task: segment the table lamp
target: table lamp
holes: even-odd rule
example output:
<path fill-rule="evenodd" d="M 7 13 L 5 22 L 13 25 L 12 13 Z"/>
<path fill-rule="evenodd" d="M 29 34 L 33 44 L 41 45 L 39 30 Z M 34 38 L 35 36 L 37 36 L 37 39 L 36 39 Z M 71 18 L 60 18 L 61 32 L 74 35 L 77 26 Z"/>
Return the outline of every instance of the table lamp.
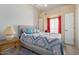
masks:
<path fill-rule="evenodd" d="M 14 38 L 14 34 L 16 34 L 16 33 L 13 27 L 11 26 L 7 26 L 4 31 L 5 37 L 6 35 L 7 40 Z"/>

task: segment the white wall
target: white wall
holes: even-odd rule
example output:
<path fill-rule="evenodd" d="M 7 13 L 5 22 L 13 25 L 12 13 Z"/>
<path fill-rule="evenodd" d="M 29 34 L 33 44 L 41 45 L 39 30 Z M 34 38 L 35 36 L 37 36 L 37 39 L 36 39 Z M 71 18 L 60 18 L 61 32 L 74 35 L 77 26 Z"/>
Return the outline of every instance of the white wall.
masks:
<path fill-rule="evenodd" d="M 76 5 L 75 8 L 75 17 L 76 15 L 75 20 L 75 27 L 76 31 L 75 29 L 76 35 L 76 45 L 79 49 L 79 5 Z"/>
<path fill-rule="evenodd" d="M 11 5 L 13 4 L 6 4 L 8 5 L 4 4 L 2 5 L 0 5 L 0 31 L 4 31 L 2 30 L 8 25 L 12 25 L 12 26 L 16 25 L 14 26 L 19 25 L 36 25 L 37 27 L 38 23 L 38 20 L 39 10 L 38 10 L 34 7 L 33 7 L 30 5 L 21 4 L 17 4 Z"/>

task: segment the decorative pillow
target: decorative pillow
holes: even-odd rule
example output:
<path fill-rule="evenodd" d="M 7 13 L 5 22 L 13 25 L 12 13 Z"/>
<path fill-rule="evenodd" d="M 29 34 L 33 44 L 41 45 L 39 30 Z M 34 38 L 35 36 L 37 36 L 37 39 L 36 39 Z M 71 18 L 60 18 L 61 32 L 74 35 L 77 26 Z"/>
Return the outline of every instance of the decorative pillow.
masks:
<path fill-rule="evenodd" d="M 27 28 L 22 31 L 25 32 L 27 34 L 33 34 L 33 29 L 31 28 Z"/>
<path fill-rule="evenodd" d="M 33 30 L 33 33 L 36 33 L 37 31 L 35 27 Z"/>
<path fill-rule="evenodd" d="M 33 30 L 34 33 L 39 33 L 40 32 L 39 29 L 35 28 Z"/>

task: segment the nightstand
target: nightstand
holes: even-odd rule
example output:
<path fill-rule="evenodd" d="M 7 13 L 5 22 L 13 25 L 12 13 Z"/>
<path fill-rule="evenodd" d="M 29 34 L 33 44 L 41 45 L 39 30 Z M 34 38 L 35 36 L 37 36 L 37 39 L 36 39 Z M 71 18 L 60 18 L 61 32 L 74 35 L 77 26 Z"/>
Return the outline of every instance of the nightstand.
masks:
<path fill-rule="evenodd" d="M 17 46 L 20 46 L 20 42 L 19 38 L 13 38 L 9 40 L 6 40 L 0 41 L 0 54 L 4 52 L 6 50 L 10 48 L 17 48 Z"/>

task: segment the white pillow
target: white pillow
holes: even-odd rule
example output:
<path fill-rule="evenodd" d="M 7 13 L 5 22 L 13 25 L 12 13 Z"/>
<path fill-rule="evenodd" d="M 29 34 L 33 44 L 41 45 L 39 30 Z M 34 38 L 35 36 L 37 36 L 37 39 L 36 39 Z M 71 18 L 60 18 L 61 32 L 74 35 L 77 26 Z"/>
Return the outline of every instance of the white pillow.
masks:
<path fill-rule="evenodd" d="M 38 29 L 34 28 L 33 32 L 35 33 L 39 33 L 41 31 Z"/>

